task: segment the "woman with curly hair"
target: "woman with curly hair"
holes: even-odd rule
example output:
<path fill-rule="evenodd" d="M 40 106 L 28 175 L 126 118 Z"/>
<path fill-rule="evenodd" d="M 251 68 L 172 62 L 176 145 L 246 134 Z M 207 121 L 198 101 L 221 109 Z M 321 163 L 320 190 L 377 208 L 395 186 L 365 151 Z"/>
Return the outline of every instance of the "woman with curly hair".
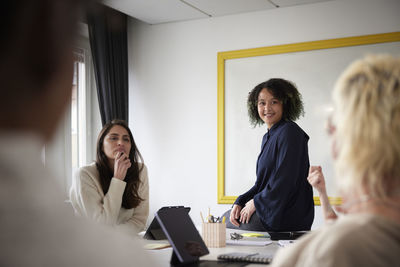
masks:
<path fill-rule="evenodd" d="M 268 129 L 262 140 L 261 151 L 258 157 L 256 171 L 257 177 L 255 185 L 237 198 L 229 215 L 225 214 L 230 218 L 227 228 L 236 228 L 255 231 L 291 231 L 310 230 L 314 217 L 314 208 L 312 187 L 308 184 L 307 179 L 309 166 L 308 147 L 308 136 L 294 121 L 304 114 L 303 105 L 300 94 L 292 82 L 277 77 L 257 85 L 249 94 L 247 104 L 250 121 L 253 126 L 266 124 Z"/>
<path fill-rule="evenodd" d="M 75 211 L 79 215 L 87 217 L 98 222 L 124 229 L 131 233 L 135 233 L 143 230 L 149 213 L 149 190 L 147 169 L 133 139 L 133 135 L 125 122 L 121 120 L 114 120 L 104 126 L 99 135 L 97 142 L 97 151 L 96 162 L 87 166 L 80 168 L 74 178 L 70 193 L 70 199 Z"/>

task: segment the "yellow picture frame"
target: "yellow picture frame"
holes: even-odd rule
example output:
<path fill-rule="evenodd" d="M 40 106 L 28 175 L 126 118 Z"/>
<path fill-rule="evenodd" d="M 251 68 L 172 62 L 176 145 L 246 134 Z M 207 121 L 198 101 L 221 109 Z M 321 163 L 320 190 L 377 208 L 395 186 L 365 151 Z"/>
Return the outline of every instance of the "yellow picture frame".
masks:
<path fill-rule="evenodd" d="M 232 204 L 236 200 L 237 196 L 226 196 L 225 193 L 225 64 L 226 60 L 242 58 L 262 56 L 307 51 L 324 49 L 345 47 L 375 44 L 392 42 L 396 42 L 400 41 L 400 32 L 392 32 L 390 33 L 386 33 L 351 37 L 331 39 L 297 43 L 280 45 L 248 49 L 220 52 L 217 55 L 218 79 L 217 106 L 218 104 L 217 119 L 218 124 L 217 129 L 217 141 L 218 179 L 218 204 Z M 330 203 L 333 205 L 341 205 L 342 201 L 341 197 L 329 197 Z M 319 197 L 314 196 L 314 201 L 315 205 L 320 205 Z"/>

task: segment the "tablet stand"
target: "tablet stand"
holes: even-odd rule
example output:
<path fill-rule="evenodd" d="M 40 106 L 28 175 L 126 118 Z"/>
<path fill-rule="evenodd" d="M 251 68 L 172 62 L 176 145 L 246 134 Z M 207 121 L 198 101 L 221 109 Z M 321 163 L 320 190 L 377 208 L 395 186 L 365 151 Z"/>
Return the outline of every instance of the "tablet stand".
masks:
<path fill-rule="evenodd" d="M 197 262 L 195 261 L 196 262 L 186 263 L 186 264 L 181 262 L 177 256 L 174 250 L 173 251 L 171 256 L 170 265 L 172 267 L 190 266 L 195 263 Z M 198 262 L 198 259 L 197 260 Z"/>

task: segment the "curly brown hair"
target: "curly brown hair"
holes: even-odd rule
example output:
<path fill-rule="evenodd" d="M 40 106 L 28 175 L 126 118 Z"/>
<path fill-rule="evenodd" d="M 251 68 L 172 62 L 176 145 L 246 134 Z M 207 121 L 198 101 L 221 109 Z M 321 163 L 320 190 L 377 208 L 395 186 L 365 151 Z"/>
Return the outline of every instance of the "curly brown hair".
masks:
<path fill-rule="evenodd" d="M 129 135 L 131 143 L 131 149 L 129 153 L 129 158 L 131 162 L 131 166 L 128 170 L 124 180 L 127 184 L 123 194 L 122 205 L 125 209 L 129 209 L 137 207 L 143 199 L 139 196 L 138 192 L 140 181 L 140 173 L 144 166 L 142 157 L 134 141 L 132 133 L 124 120 L 114 120 L 104 125 L 99 134 L 97 142 L 96 163 L 100 178 L 100 182 L 105 195 L 108 191 L 111 180 L 114 174 L 108 163 L 108 159 L 104 152 L 103 147 L 104 138 L 114 126 L 119 125 L 126 129 Z"/>
<path fill-rule="evenodd" d="M 304 108 L 303 104 L 302 97 L 295 85 L 295 84 L 290 81 L 280 78 L 273 78 L 259 84 L 249 93 L 247 101 L 248 112 L 250 124 L 254 127 L 264 124 L 264 122 L 259 116 L 257 106 L 258 97 L 262 89 L 267 89 L 272 95 L 283 103 L 283 110 L 282 119 L 287 120 L 294 121 L 300 118 L 300 116 L 304 116 Z"/>

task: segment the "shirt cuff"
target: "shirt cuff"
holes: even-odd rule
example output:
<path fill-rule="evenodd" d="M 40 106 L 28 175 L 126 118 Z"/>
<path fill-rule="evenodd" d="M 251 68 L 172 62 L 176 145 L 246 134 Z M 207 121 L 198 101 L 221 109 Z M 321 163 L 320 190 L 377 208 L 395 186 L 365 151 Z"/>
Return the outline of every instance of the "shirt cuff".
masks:
<path fill-rule="evenodd" d="M 126 182 L 116 178 L 112 178 L 111 181 L 109 188 L 108 193 L 112 193 L 111 194 L 124 192 L 126 186 Z"/>

